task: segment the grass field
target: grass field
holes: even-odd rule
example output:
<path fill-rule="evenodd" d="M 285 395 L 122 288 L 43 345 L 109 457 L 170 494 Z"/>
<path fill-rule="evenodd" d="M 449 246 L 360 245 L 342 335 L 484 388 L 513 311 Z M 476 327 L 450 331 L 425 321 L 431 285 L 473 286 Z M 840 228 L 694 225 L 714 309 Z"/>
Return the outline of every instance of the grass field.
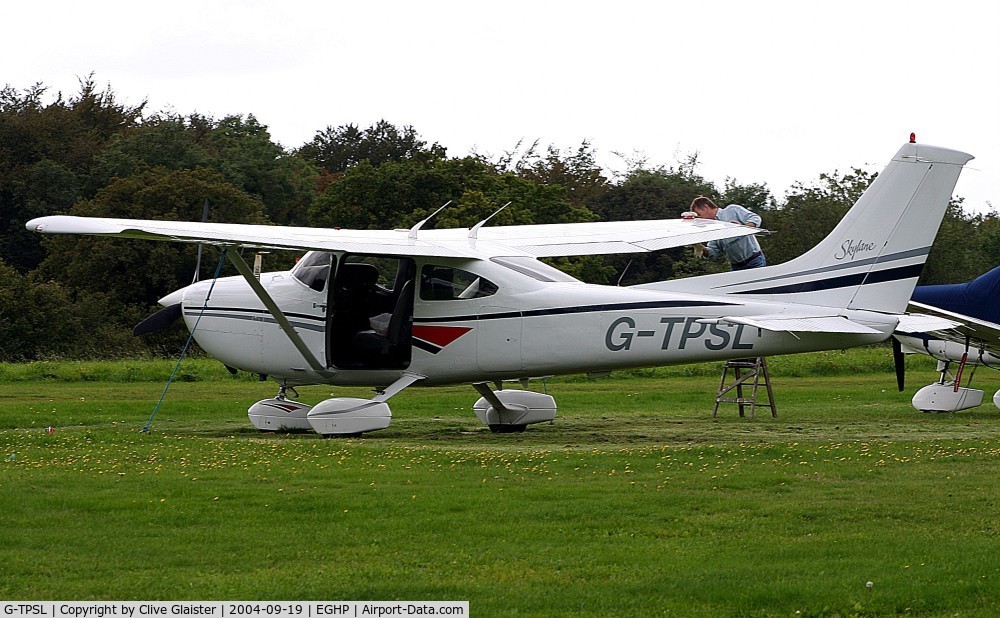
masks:
<path fill-rule="evenodd" d="M 140 600 L 468 600 L 474 616 L 994 616 L 1000 604 L 1000 488 L 1000 413 L 990 404 L 954 415 L 917 413 L 908 403 L 915 389 L 937 377 L 928 359 L 910 358 L 907 392 L 897 393 L 887 350 L 880 348 L 770 359 L 780 417 L 759 410 L 755 419 L 739 418 L 734 405 L 711 415 L 720 367 L 711 365 L 664 369 L 593 381 L 575 377 L 549 380 L 547 388 L 561 406 L 555 423 L 532 426 L 523 434 L 493 435 L 470 412 L 477 395 L 470 387 L 408 390 L 392 400 L 392 427 L 359 439 L 329 440 L 310 434 L 258 434 L 249 425 L 244 411 L 254 401 L 274 395 L 275 385 L 233 378 L 211 361 L 187 360 L 148 433 L 141 434 L 173 365 L 166 362 L 0 364 L 0 597 L 5 599 Z M 992 396 L 1000 376 L 981 369 L 973 384 Z M 330 396 L 331 388 L 302 389 L 308 404 Z M 338 396 L 368 396 L 363 389 L 337 389 Z"/>

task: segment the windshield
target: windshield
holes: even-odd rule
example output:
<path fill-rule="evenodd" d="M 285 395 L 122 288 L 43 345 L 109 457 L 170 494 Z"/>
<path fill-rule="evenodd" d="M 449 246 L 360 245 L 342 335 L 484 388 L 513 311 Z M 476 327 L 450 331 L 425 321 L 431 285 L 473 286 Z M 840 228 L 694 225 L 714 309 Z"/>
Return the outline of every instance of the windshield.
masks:
<path fill-rule="evenodd" d="M 331 253 L 325 252 L 309 252 L 297 263 L 292 272 L 293 276 L 304 284 L 317 291 L 322 291 L 329 277 L 331 266 Z"/>

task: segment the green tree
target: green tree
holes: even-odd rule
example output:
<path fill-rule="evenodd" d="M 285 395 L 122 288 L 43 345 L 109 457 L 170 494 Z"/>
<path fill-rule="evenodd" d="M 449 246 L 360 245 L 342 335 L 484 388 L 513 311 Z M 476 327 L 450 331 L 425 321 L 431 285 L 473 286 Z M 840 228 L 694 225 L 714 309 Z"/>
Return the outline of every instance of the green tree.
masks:
<path fill-rule="evenodd" d="M 784 204 L 768 212 L 766 225 L 774 234 L 761 240 L 770 263 L 780 263 L 797 257 L 813 247 L 829 234 L 875 179 L 878 175 L 856 168 L 848 173 L 820 174 L 819 180 L 809 185 L 797 182 L 788 193 Z M 960 197 L 949 204 L 919 280 L 920 285 L 965 282 L 995 266 L 1000 255 L 1000 223 L 994 216 L 968 215 L 962 209 L 962 201 Z"/>
<path fill-rule="evenodd" d="M 723 192 L 720 198 L 721 205 L 738 204 L 743 206 L 763 217 L 777 208 L 777 203 L 769 188 L 764 184 L 755 183 L 741 184 L 734 178 L 727 177 L 725 183 Z"/>
<path fill-rule="evenodd" d="M 588 141 L 584 141 L 572 154 L 564 155 L 561 150 L 552 145 L 548 146 L 544 155 L 538 153 L 537 141 L 518 157 L 517 152 L 520 145 L 493 162 L 483 155 L 475 155 L 478 159 L 491 166 L 499 173 L 513 173 L 521 177 L 543 185 L 561 186 L 567 190 L 567 198 L 572 205 L 586 207 L 593 202 L 610 187 L 609 181 L 596 159 L 596 153 Z"/>
<path fill-rule="evenodd" d="M 976 249 L 982 261 L 980 268 L 985 272 L 1000 264 L 1000 216 L 995 209 L 981 216 L 976 224 L 978 240 Z"/>
<path fill-rule="evenodd" d="M 90 76 L 80 82 L 80 92 L 67 100 L 59 95 L 51 102 L 44 102 L 46 89 L 39 84 L 22 92 L 8 86 L 0 90 L 0 252 L 7 257 L 10 265 L 23 272 L 35 267 L 42 257 L 38 237 L 24 231 L 24 222 L 38 215 L 64 213 L 78 199 L 92 196 L 95 188 L 89 179 L 96 158 L 115 135 L 137 125 L 141 119 L 145 103 L 131 107 L 119 103 L 111 89 L 99 90 Z"/>
<path fill-rule="evenodd" d="M 28 278 L 0 260 L 0 362 L 12 362 L 30 360 L 46 356 L 55 356 L 66 351 L 65 344 L 75 333 L 68 320 L 64 320 L 53 308 L 68 305 L 69 297 L 61 287 L 53 283 L 35 286 L 29 285 Z"/>
<path fill-rule="evenodd" d="M 0 259 L 0 362 L 17 362 L 69 357 L 76 358 L 104 358 L 137 355 L 143 351 L 143 345 L 115 323 L 106 319 L 112 301 L 106 294 L 88 295 L 77 295 L 59 283 L 52 281 L 40 281 L 33 277 L 21 274 Z"/>
<path fill-rule="evenodd" d="M 412 126 L 397 127 L 383 119 L 363 131 L 353 124 L 331 127 L 317 133 L 311 141 L 297 150 L 297 154 L 330 174 L 339 174 L 363 162 L 367 162 L 374 167 L 390 162 L 399 162 L 411 159 L 426 161 L 445 158 L 446 149 L 436 143 L 428 146 Z"/>
<path fill-rule="evenodd" d="M 761 241 L 770 264 L 781 263 L 797 257 L 813 247 L 829 234 L 878 175 L 856 168 L 843 176 L 836 171 L 831 174 L 820 174 L 819 180 L 810 185 L 796 182 L 787 194 L 783 205 L 768 212 L 765 227 L 775 233 Z"/>
<path fill-rule="evenodd" d="M 618 184 L 609 188 L 590 203 L 591 209 L 605 221 L 680 218 L 681 213 L 688 211 L 693 198 L 699 195 L 717 196 L 715 186 L 697 173 L 697 159 L 696 154 L 675 167 L 647 169 L 640 167 L 634 169 Z M 684 247 L 643 254 L 606 256 L 604 262 L 615 274 L 605 283 L 629 285 L 703 273 L 722 266 L 709 264 L 703 260 L 694 260 Z"/>
<path fill-rule="evenodd" d="M 588 208 L 570 203 L 567 190 L 564 186 L 542 184 L 509 172 L 499 173 L 494 167 L 475 157 L 458 159 L 412 159 L 384 163 L 377 167 L 365 160 L 351 167 L 316 200 L 309 220 L 313 226 L 364 229 L 407 228 L 428 217 L 444 204 L 452 203 L 427 223 L 426 228 L 469 227 L 493 214 L 504 204 L 511 203 L 489 221 L 489 225 L 536 224 L 591 221 L 595 218 Z M 586 258 L 552 260 L 556 266 L 577 277 L 607 279 L 607 270 L 599 258 Z"/>
<path fill-rule="evenodd" d="M 966 282 L 997 265 L 995 249 L 997 226 L 995 221 L 976 215 L 966 214 L 962 209 L 962 198 L 950 202 L 921 274 L 919 284 L 924 285 Z"/>
<path fill-rule="evenodd" d="M 316 201 L 311 212 L 310 223 L 315 226 L 366 229 L 409 227 L 430 215 L 446 202 L 453 202 L 428 224 L 428 228 L 470 226 L 490 215 L 508 201 L 512 204 L 490 222 L 497 225 L 513 224 L 548 223 L 591 220 L 594 216 L 585 208 L 571 206 L 564 187 L 542 185 L 509 173 L 499 174 L 488 165 L 472 157 L 459 159 L 413 160 L 385 163 L 378 168 L 365 161 L 351 168 Z"/>
<path fill-rule="evenodd" d="M 79 236 L 51 236 L 43 241 L 49 253 L 38 269 L 40 275 L 88 295 L 106 294 L 120 305 L 119 309 L 109 311 L 108 320 L 130 327 L 138 320 L 144 318 L 160 297 L 191 282 L 196 260 L 195 245 Z M 191 170 L 168 170 L 153 168 L 129 177 L 116 180 L 92 199 L 79 202 L 71 209 L 70 214 L 83 216 L 162 219 L 167 220 L 200 220 L 205 198 L 211 203 L 211 221 L 266 224 L 267 219 L 260 201 L 232 186 L 217 172 L 205 169 Z"/>
<path fill-rule="evenodd" d="M 272 142 L 266 126 L 261 124 L 250 114 L 246 119 L 239 116 L 229 116 L 221 120 L 210 132 L 208 138 L 209 149 L 213 156 L 212 166 L 222 173 L 229 182 L 247 193 L 260 199 L 271 221 L 285 225 L 304 225 L 307 220 L 309 207 L 316 193 L 317 169 L 303 157 L 290 155 L 279 145 Z"/>
<path fill-rule="evenodd" d="M 124 178 L 150 168 L 159 168 L 175 170 L 210 166 L 212 159 L 207 142 L 207 131 L 196 131 L 188 119 L 177 115 L 154 115 L 141 124 L 127 129 L 115 135 L 96 159 L 93 181 L 97 188 L 107 186 L 114 178 Z"/>
<path fill-rule="evenodd" d="M 194 115 L 187 118 L 176 116 L 157 116 L 116 136 L 100 156 L 95 182 L 103 187 L 114 178 L 127 177 L 150 168 L 161 168 L 175 170 L 209 167 L 221 173 L 229 183 L 260 199 L 273 222 L 289 225 L 305 225 L 309 205 L 316 194 L 317 169 L 302 158 L 288 154 L 280 145 L 272 142 L 266 126 L 260 125 L 254 117 L 228 116 L 219 121 L 202 116 Z"/>

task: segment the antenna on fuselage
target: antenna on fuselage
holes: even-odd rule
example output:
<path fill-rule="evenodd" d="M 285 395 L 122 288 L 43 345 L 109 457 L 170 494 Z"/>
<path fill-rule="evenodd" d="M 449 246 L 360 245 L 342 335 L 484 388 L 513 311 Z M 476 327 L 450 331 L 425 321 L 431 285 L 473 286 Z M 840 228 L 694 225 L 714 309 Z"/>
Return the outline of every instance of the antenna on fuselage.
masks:
<path fill-rule="evenodd" d="M 503 210 L 513 202 L 509 201 L 501 207 L 496 211 L 475 225 L 471 228 L 468 235 L 469 239 L 474 241 L 477 240 L 478 231 L 483 225 Z"/>
<path fill-rule="evenodd" d="M 451 203 L 453 202 L 450 200 L 440 207 L 429 216 L 415 224 L 409 231 L 408 237 L 411 239 L 416 239 L 418 230 L 427 222 L 435 216 Z"/>

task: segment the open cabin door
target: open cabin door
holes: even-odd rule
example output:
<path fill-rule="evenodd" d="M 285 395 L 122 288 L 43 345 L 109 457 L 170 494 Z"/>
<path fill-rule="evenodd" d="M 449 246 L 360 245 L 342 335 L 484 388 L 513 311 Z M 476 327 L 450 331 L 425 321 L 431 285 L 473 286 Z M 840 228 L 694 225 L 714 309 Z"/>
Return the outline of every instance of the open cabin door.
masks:
<path fill-rule="evenodd" d="M 329 288 L 327 327 L 327 363 L 342 369 L 405 369 L 410 363 L 414 292 L 415 264 L 413 259 L 371 255 L 346 254 L 339 260 L 332 284 Z"/>

